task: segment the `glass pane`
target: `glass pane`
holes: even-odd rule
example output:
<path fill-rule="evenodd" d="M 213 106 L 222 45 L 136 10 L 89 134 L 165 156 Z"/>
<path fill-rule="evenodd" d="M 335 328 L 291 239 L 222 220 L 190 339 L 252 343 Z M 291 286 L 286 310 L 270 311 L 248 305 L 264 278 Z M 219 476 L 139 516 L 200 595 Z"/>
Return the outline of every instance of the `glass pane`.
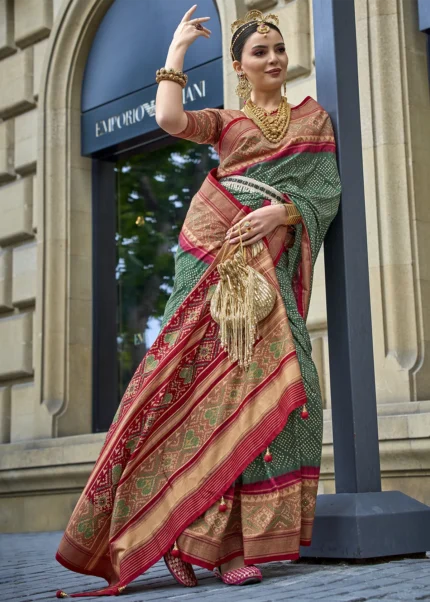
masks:
<path fill-rule="evenodd" d="M 165 148 L 149 151 L 116 164 L 117 191 L 117 219 L 116 240 L 117 254 L 116 275 L 118 299 L 117 314 L 117 345 L 119 378 L 118 403 L 138 365 L 158 335 L 166 303 L 172 290 L 174 277 L 174 259 L 179 233 L 191 200 L 210 169 L 217 166 L 219 162 L 218 156 L 213 148 L 183 140 L 179 140 Z"/>

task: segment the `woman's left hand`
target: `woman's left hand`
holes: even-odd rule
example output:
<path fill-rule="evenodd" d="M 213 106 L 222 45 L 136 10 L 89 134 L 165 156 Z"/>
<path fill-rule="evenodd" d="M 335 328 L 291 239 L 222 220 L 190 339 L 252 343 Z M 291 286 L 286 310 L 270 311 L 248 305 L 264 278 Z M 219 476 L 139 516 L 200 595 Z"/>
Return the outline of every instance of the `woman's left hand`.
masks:
<path fill-rule="evenodd" d="M 226 235 L 226 239 L 230 239 L 230 243 L 233 244 L 240 242 L 239 233 L 239 225 L 240 225 L 242 241 L 244 246 L 248 246 L 257 242 L 281 225 L 285 225 L 285 211 L 283 205 L 272 205 L 259 208 L 243 218 L 229 229 Z"/>

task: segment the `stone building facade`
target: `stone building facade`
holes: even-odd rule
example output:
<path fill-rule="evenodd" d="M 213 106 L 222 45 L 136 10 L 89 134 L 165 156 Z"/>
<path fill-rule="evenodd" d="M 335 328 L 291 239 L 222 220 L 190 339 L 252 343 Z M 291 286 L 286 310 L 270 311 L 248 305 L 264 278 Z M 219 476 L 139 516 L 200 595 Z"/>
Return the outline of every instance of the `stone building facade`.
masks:
<path fill-rule="evenodd" d="M 91 159 L 81 156 L 81 90 L 86 60 L 97 29 L 114 0 L 0 0 L 0 491 L 0 530 L 8 532 L 63 529 L 103 443 L 104 433 L 92 433 L 91 329 L 92 284 Z M 398 489 L 430 505 L 430 168 L 430 112 L 426 36 L 418 30 L 417 0 L 355 0 L 372 313 L 382 479 L 384 489 Z M 234 91 L 237 81 L 229 59 L 230 23 L 252 8 L 278 13 L 290 60 L 288 98 L 295 105 L 307 95 L 316 96 L 311 0 L 217 0 L 223 39 L 224 107 L 239 108 Z M 335 492 L 323 259 L 321 254 L 316 272 L 309 324 L 325 402 L 325 426 L 320 492 Z"/>

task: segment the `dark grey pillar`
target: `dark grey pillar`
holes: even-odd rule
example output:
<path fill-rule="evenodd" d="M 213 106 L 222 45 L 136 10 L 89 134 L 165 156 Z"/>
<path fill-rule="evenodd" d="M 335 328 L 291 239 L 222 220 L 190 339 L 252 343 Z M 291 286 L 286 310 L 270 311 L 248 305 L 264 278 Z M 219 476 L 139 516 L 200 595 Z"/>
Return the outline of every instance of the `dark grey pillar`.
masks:
<path fill-rule="evenodd" d="M 418 8 L 419 30 L 427 34 L 427 47 L 428 65 L 429 83 L 430 81 L 430 4 L 429 0 L 418 0 Z"/>
<path fill-rule="evenodd" d="M 361 140 L 354 0 L 313 0 L 318 102 L 330 113 L 336 133 L 339 166 L 342 183 L 341 208 L 325 240 L 325 258 L 334 451 L 336 494 L 318 496 L 312 544 L 309 548 L 301 547 L 301 554 L 308 557 L 363 558 L 418 553 L 430 550 L 430 508 L 398 491 L 381 492 L 379 452 L 370 305 Z"/>

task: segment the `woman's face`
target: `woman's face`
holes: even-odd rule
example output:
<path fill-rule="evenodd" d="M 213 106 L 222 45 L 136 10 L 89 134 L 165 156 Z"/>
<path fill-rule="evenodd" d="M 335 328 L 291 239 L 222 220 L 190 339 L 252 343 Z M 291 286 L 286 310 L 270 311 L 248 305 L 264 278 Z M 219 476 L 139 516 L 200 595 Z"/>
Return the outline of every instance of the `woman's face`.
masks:
<path fill-rule="evenodd" d="M 282 36 L 275 30 L 271 28 L 266 36 L 257 32 L 253 33 L 246 41 L 242 53 L 241 62 L 235 60 L 233 64 L 236 71 L 244 71 L 254 90 L 269 91 L 280 89 L 286 78 L 288 62 L 288 58 Z"/>

